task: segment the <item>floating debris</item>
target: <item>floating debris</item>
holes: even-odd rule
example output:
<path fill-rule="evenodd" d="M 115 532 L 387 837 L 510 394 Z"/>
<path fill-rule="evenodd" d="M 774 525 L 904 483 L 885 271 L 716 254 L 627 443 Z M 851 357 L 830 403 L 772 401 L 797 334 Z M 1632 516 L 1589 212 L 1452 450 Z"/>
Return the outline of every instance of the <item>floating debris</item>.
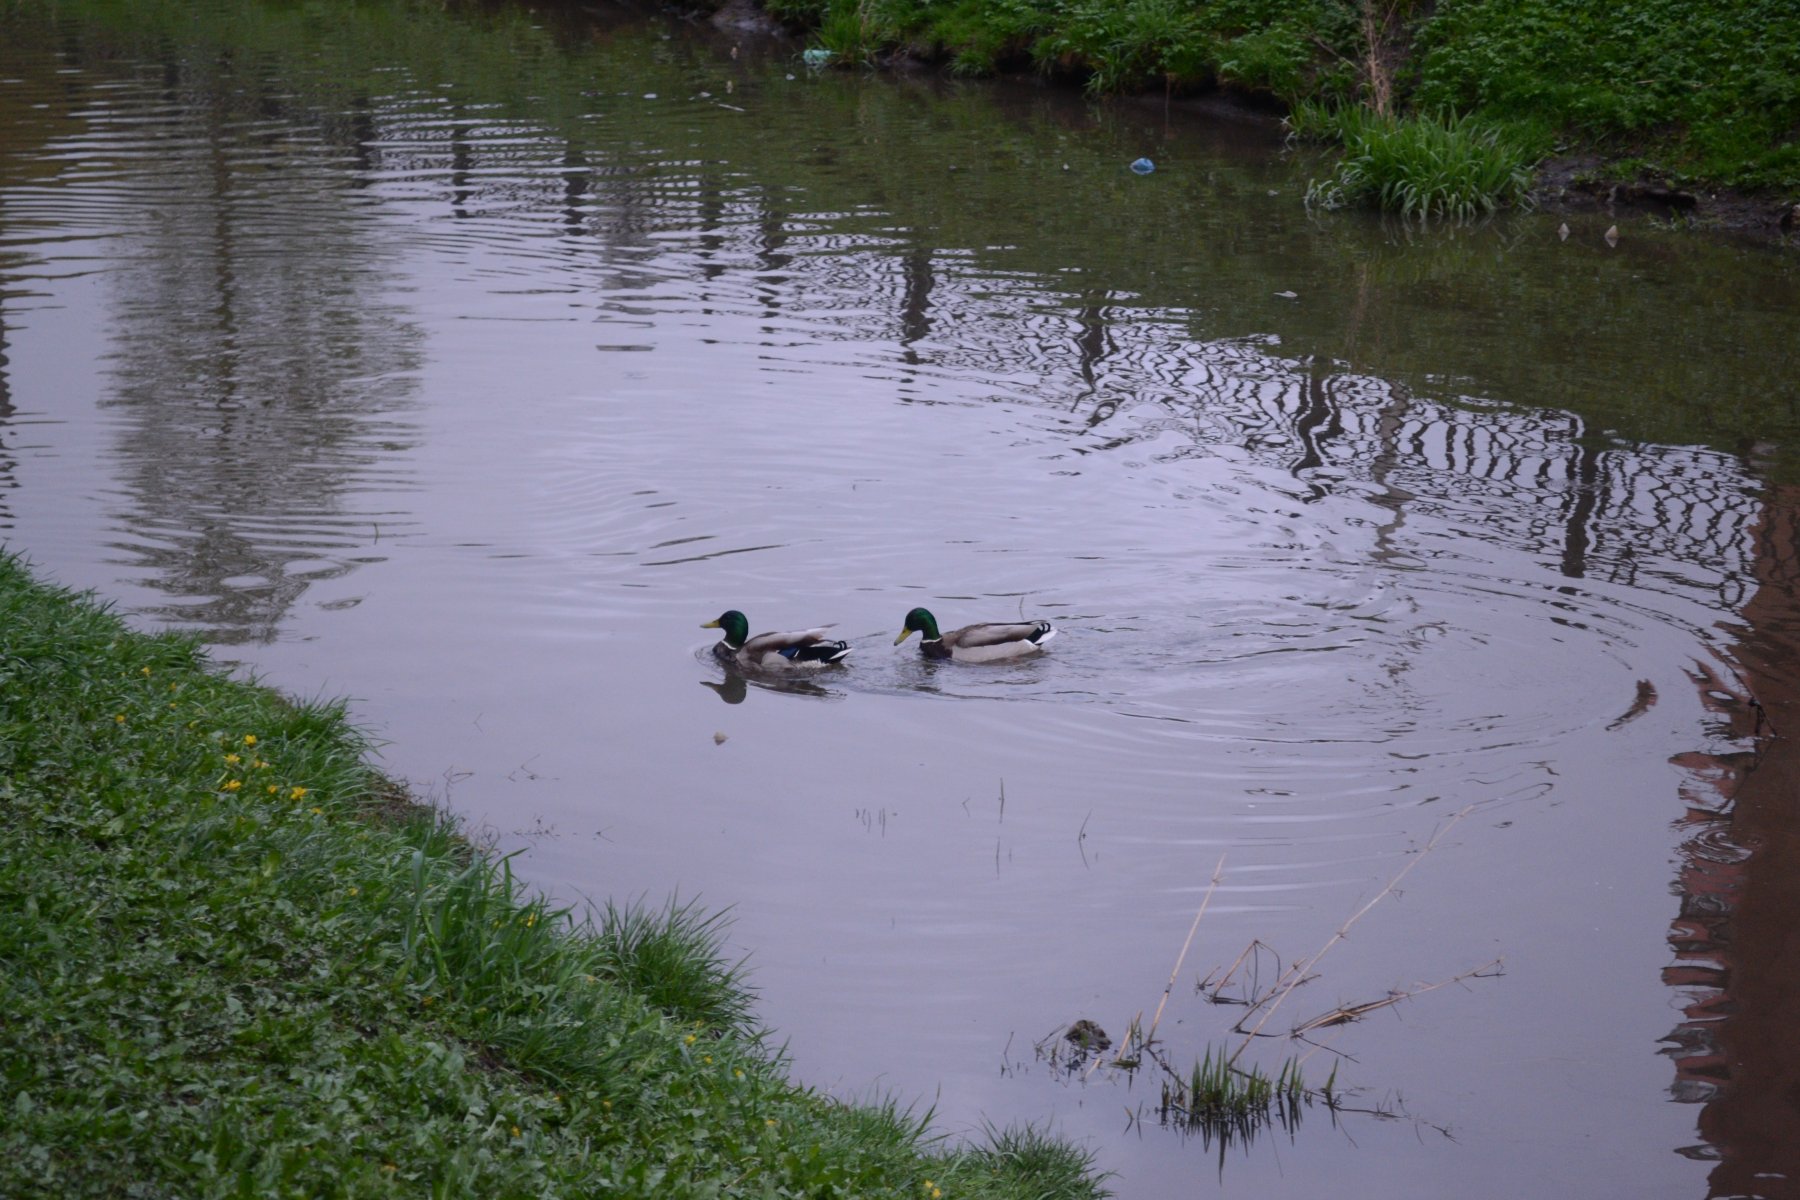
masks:
<path fill-rule="evenodd" d="M 1141 157 L 1130 163 L 1130 171 L 1140 175 L 1146 175 L 1151 173 L 1156 169 L 1153 161 L 1146 157 Z"/>
<path fill-rule="evenodd" d="M 1606 726 L 1607 731 L 1615 730 L 1640 716 L 1654 707 L 1658 699 L 1658 694 L 1651 680 L 1638 680 L 1636 686 L 1636 692 L 1634 700 L 1628 709 L 1619 717 Z"/>
<path fill-rule="evenodd" d="M 1065 1035 L 1065 1039 L 1084 1052 L 1103 1051 L 1110 1048 L 1112 1044 L 1111 1040 L 1101 1027 L 1092 1021 L 1084 1018 L 1078 1020 L 1071 1025 Z"/>

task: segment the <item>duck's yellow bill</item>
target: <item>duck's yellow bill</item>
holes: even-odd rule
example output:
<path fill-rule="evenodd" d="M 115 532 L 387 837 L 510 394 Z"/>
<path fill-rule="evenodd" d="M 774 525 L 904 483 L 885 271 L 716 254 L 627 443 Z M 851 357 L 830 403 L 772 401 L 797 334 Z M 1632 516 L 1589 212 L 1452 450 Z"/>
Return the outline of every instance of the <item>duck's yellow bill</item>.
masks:
<path fill-rule="evenodd" d="M 719 620 L 715 619 L 707 622 L 702 625 L 701 628 L 720 628 Z"/>
<path fill-rule="evenodd" d="M 896 637 L 893 644 L 898 645 L 904 642 L 914 631 L 910 629 L 905 629 Z"/>

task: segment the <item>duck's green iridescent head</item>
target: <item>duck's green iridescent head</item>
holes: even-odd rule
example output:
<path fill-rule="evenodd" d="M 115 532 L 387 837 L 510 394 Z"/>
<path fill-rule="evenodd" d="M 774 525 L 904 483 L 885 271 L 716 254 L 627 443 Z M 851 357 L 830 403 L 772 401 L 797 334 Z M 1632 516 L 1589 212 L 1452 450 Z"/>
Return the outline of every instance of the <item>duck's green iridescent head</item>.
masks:
<path fill-rule="evenodd" d="M 723 631 L 723 640 L 734 649 L 741 648 L 748 639 L 748 624 L 746 616 L 738 610 L 728 610 L 715 619 L 703 624 L 702 628 L 717 628 Z"/>
<path fill-rule="evenodd" d="M 929 611 L 921 606 L 910 611 L 905 618 L 904 628 L 894 641 L 896 645 L 902 643 L 914 632 L 922 633 L 924 641 L 936 641 L 941 637 L 934 615 Z"/>

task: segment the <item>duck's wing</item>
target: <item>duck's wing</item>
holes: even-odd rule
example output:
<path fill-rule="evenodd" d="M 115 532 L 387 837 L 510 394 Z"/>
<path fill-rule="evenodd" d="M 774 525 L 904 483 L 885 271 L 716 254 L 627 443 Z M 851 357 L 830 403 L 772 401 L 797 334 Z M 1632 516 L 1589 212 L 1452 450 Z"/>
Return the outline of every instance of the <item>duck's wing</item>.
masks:
<path fill-rule="evenodd" d="M 776 668 L 793 665 L 826 664 L 839 661 L 849 653 L 850 648 L 846 642 L 829 639 L 826 635 L 831 626 L 824 626 L 806 630 L 760 634 L 748 640 L 738 653 L 741 660 L 759 667 Z"/>
<path fill-rule="evenodd" d="M 964 627 L 944 636 L 943 640 L 946 645 L 972 650 L 1018 643 L 1040 645 L 1055 635 L 1055 628 L 1047 621 L 1018 623 L 980 623 Z"/>

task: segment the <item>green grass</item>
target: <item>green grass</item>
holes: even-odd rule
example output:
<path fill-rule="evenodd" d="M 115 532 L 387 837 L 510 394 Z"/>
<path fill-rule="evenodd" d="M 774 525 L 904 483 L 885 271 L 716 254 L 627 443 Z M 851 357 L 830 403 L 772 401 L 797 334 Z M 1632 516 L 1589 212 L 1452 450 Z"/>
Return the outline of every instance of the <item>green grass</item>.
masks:
<path fill-rule="evenodd" d="M 1800 188 L 1800 7 L 1787 0 L 1622 0 L 1444 0 L 1418 32 L 1415 104 L 1477 113 L 1493 120 L 1548 123 L 1572 136 L 1615 153 L 1647 156 L 1661 167 L 1743 187 Z"/>
<path fill-rule="evenodd" d="M 1520 135 L 1471 118 L 1440 115 L 1383 117 L 1366 108 L 1350 107 L 1327 113 L 1305 105 L 1291 119 L 1295 130 L 1334 134 L 1343 144 L 1343 155 L 1332 177 L 1309 185 L 1307 204 L 1328 208 L 1365 203 L 1408 218 L 1443 217 L 1464 221 L 1527 202 L 1536 155 Z"/>
<path fill-rule="evenodd" d="M 504 862 L 474 851 L 440 815 L 406 803 L 366 765 L 367 746 L 336 703 L 296 703 L 212 669 L 191 639 L 137 634 L 97 604 L 34 582 L 16 557 L 0 553 L 0 1098 L 0 1196 L 614 1196 L 1099 1196 L 1084 1152 L 1017 1131 L 951 1150 L 933 1144 L 924 1118 L 890 1102 L 854 1108 L 795 1085 L 755 1027 L 737 968 L 720 958 L 719 921 L 685 905 L 606 907 L 595 922 L 529 894 Z M 1043 1153 L 1022 1158 L 1012 1148 L 1042 1141 Z"/>

